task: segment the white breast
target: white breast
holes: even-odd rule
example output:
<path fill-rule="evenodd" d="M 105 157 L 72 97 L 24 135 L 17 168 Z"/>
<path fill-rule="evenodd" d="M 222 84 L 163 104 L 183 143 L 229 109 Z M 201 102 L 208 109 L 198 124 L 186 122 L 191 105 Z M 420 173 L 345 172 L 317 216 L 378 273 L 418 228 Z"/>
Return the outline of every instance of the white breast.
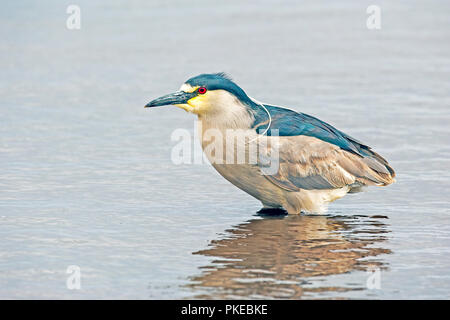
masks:
<path fill-rule="evenodd" d="M 214 168 L 226 179 L 239 188 L 263 202 L 264 206 L 277 207 L 281 207 L 280 201 L 283 197 L 284 191 L 270 182 L 263 176 L 261 171 L 257 164 L 257 153 L 258 136 L 255 130 L 251 129 L 243 129 L 242 127 L 249 128 L 251 119 L 248 114 L 242 113 L 240 119 L 230 122 L 235 124 L 242 124 L 233 128 L 228 127 L 229 123 L 225 125 L 222 120 L 209 118 L 199 117 L 198 129 L 202 147 L 204 152 Z"/>

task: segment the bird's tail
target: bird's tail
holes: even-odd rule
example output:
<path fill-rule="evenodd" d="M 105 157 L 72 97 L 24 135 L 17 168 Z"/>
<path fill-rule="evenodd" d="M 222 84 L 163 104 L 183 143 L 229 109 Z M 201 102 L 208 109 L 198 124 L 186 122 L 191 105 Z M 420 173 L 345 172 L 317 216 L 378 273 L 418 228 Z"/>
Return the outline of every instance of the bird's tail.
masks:
<path fill-rule="evenodd" d="M 370 149 L 368 149 L 371 155 L 369 158 L 373 159 L 378 162 L 381 166 L 383 166 L 385 170 L 384 171 L 378 173 L 386 175 L 386 178 L 390 178 L 387 180 L 391 180 L 391 182 L 386 184 L 387 185 L 392 183 L 395 182 L 395 178 L 396 174 L 394 170 L 390 165 L 387 160 L 382 157 L 382 156 Z M 369 165 L 370 168 L 378 172 L 375 167 L 374 169 Z M 386 169 L 388 172 L 387 174 L 385 171 Z"/>
<path fill-rule="evenodd" d="M 370 172 L 366 172 L 366 174 L 361 178 L 359 182 L 363 182 L 363 185 L 371 185 L 386 186 L 391 184 L 395 182 L 395 178 L 396 174 L 394 170 L 390 165 L 387 160 L 380 155 L 374 151 L 368 146 L 349 136 L 344 134 L 346 139 L 350 141 L 357 149 L 362 157 L 362 162 L 367 165 Z"/>
<path fill-rule="evenodd" d="M 363 191 L 366 186 L 386 186 L 395 182 L 395 172 L 394 170 L 385 159 L 378 154 L 367 147 L 364 151 L 365 151 L 363 156 L 349 153 L 344 157 L 339 160 L 339 165 L 346 171 L 355 176 L 356 180 L 351 186 L 349 192 L 353 193 Z"/>

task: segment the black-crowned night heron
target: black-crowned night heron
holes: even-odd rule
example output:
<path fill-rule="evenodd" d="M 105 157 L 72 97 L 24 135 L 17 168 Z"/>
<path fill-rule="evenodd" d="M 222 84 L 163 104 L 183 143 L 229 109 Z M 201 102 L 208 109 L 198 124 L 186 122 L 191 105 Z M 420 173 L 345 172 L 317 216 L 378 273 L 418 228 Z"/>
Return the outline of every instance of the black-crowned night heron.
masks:
<path fill-rule="evenodd" d="M 202 74 L 186 81 L 177 92 L 156 99 L 147 104 L 146 108 L 167 105 L 174 105 L 197 115 L 199 120 L 199 134 L 203 150 L 214 167 L 224 178 L 262 202 L 264 208 L 285 208 L 289 214 L 298 214 L 303 211 L 320 213 L 324 211 L 328 203 L 342 197 L 347 193 L 357 192 L 367 185 L 385 186 L 394 182 L 395 173 L 386 160 L 366 145 L 328 124 L 312 116 L 276 106 L 261 103 L 251 98 L 224 73 Z"/>

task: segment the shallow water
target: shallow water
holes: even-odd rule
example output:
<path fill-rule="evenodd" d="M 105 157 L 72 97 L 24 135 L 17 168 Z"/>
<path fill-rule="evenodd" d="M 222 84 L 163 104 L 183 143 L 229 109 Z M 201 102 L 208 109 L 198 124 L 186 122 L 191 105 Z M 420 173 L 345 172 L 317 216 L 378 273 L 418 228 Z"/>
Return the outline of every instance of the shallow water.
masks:
<path fill-rule="evenodd" d="M 30 2 L 9 2 L 1 3 L 0 41 L 0 298 L 54 298 L 58 299 L 115 298 L 159 299 L 182 298 L 423 298 L 450 299 L 450 212 L 449 208 L 450 176 L 450 49 L 448 19 L 450 4 L 446 1 L 381 1 L 382 27 L 379 31 L 366 29 L 366 3 L 360 1 L 330 2 L 284 2 L 275 6 L 268 1 L 246 4 L 234 0 L 215 4 L 209 1 L 187 2 L 120 2 L 105 4 L 78 1 L 82 17 L 80 30 L 66 29 L 66 4 L 54 1 Z M 170 159 L 172 145 L 171 134 L 177 127 L 194 131 L 194 117 L 174 107 L 144 110 L 143 105 L 155 97 L 176 90 L 186 78 L 204 72 L 227 71 L 252 97 L 317 116 L 373 147 L 390 161 L 397 173 L 397 183 L 386 188 L 372 188 L 366 193 L 351 195 L 332 203 L 326 216 L 257 216 L 261 204 L 224 180 L 208 164 L 174 165 Z M 69 290 L 66 285 L 68 265 L 81 267 L 81 290 Z"/>

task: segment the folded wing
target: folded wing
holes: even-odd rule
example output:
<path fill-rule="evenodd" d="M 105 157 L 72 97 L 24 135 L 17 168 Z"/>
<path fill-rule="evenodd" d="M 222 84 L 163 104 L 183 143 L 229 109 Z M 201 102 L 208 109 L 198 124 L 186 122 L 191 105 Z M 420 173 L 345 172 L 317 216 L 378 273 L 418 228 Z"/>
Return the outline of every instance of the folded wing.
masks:
<path fill-rule="evenodd" d="M 363 186 L 372 185 L 385 186 L 394 182 L 395 173 L 386 160 L 370 149 L 371 148 L 320 120 L 311 116 L 293 111 L 272 106 L 267 106 L 272 115 L 272 123 L 270 129 L 278 129 L 279 141 L 278 149 L 279 163 L 279 169 L 276 174 L 265 176 L 268 180 L 282 188 L 291 191 L 321 189 L 333 189 L 349 186 L 352 191 L 356 191 Z"/>

